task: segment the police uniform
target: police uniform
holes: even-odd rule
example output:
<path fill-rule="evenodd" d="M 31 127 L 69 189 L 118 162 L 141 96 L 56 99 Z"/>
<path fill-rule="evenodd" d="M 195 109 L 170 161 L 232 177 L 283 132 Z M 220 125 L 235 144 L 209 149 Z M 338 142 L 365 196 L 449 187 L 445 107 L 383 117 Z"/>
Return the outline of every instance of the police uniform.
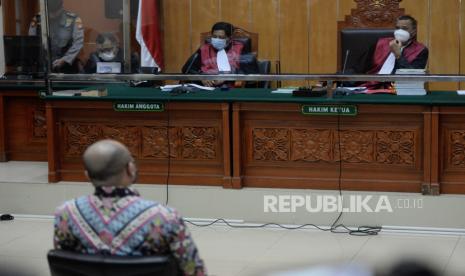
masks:
<path fill-rule="evenodd" d="M 77 59 L 76 58 L 83 47 L 84 39 L 84 33 L 82 21 L 74 12 L 63 11 L 59 17 L 55 19 L 49 18 L 49 32 L 51 44 L 51 50 L 52 62 L 61 58 L 66 62 L 64 66 L 57 71 L 67 73 L 78 73 Z M 36 15 L 32 21 L 29 30 L 29 35 L 40 35 L 40 15 Z"/>

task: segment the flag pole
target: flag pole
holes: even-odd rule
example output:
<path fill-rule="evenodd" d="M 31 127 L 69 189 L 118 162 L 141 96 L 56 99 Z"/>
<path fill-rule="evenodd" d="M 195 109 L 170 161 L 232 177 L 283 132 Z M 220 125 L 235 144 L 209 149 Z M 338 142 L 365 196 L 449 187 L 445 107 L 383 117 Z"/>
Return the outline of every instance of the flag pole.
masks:
<path fill-rule="evenodd" d="M 131 38 L 130 34 L 131 30 L 130 28 L 131 24 L 131 19 L 130 0 L 123 0 L 123 29 L 124 61 L 124 73 L 129 74 L 132 72 L 131 69 Z"/>

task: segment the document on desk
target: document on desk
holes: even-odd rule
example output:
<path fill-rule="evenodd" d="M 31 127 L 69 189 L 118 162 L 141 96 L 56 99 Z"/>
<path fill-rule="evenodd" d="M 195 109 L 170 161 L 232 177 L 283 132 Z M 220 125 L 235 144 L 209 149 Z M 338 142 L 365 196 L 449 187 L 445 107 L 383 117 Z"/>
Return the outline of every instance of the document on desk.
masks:
<path fill-rule="evenodd" d="M 108 96 L 108 92 L 106 88 L 102 89 L 94 90 L 85 90 L 81 89 L 75 90 L 70 90 L 54 91 L 52 92 L 52 96 L 66 97 L 78 96 L 89 97 L 103 97 Z"/>
<path fill-rule="evenodd" d="M 344 88 L 354 92 L 355 94 L 360 93 L 365 93 L 367 91 L 367 87 L 363 87 L 362 86 L 358 87 L 344 87 Z"/>
<path fill-rule="evenodd" d="M 275 90 L 271 91 L 271 93 L 282 94 L 292 94 L 293 91 L 299 89 L 299 87 L 286 87 L 282 88 L 279 88 Z"/>
<path fill-rule="evenodd" d="M 160 87 L 162 91 L 166 92 L 170 92 L 171 91 L 175 88 L 185 86 L 198 88 L 197 89 L 208 91 L 212 91 L 215 90 L 215 87 L 209 87 L 203 86 L 196 84 L 192 83 L 189 83 L 185 84 L 167 85 Z"/>

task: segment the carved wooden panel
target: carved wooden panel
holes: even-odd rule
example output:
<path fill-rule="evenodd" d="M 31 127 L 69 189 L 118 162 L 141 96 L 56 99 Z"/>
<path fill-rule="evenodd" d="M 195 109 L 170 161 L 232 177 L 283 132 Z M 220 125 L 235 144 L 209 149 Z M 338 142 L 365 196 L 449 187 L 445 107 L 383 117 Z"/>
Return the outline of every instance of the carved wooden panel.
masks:
<path fill-rule="evenodd" d="M 178 152 L 180 148 L 180 137 L 178 128 L 171 127 L 169 139 L 167 135 L 167 127 L 142 127 L 142 157 L 144 158 L 167 159 L 169 154 L 174 159 L 178 158 L 179 154 Z M 169 151 L 168 149 L 168 140 L 170 145 Z"/>
<path fill-rule="evenodd" d="M 37 138 L 42 139 L 46 138 L 47 134 L 46 122 L 45 109 L 45 105 L 43 104 L 39 104 L 34 107 L 33 112 L 32 118 L 33 118 L 32 122 L 33 128 L 33 132 L 32 134 L 33 138 Z"/>
<path fill-rule="evenodd" d="M 256 128 L 252 130 L 253 144 L 253 160 L 258 161 L 280 161 L 309 162 L 337 162 L 341 159 L 346 163 L 372 163 L 394 165 L 404 165 L 411 166 L 415 165 L 415 139 L 416 135 L 414 130 L 410 131 L 384 130 L 346 130 L 342 131 L 338 134 L 337 130 L 323 129 Z"/>
<path fill-rule="evenodd" d="M 261 129 L 253 129 L 253 159 L 259 161 L 288 161 L 289 159 L 290 133 L 288 129 L 278 129 L 265 128 Z"/>
<path fill-rule="evenodd" d="M 370 27 L 392 27 L 396 19 L 400 16 L 404 14 L 404 9 L 400 8 L 400 2 L 403 0 L 354 0 L 357 4 L 356 9 L 352 9 L 350 16 L 346 16 L 344 24 L 346 28 L 347 27 L 363 28 Z"/>
<path fill-rule="evenodd" d="M 294 129 L 292 132 L 292 161 L 297 161 L 318 162 L 323 161 L 327 162 L 332 161 L 331 142 L 332 137 L 332 133 L 330 130 L 312 129 Z"/>
<path fill-rule="evenodd" d="M 400 164 L 413 165 L 415 161 L 415 133 L 412 131 L 379 131 L 376 136 L 377 152 L 376 160 L 378 163 L 391 164 Z"/>
<path fill-rule="evenodd" d="M 166 159 L 170 153 L 171 158 L 182 160 L 213 160 L 218 158 L 219 132 L 218 128 L 212 127 L 193 127 L 189 126 L 181 127 L 171 127 L 169 131 L 170 135 L 168 140 L 167 127 L 149 126 L 132 126 L 128 124 L 121 123 L 117 125 L 108 125 L 77 122 L 66 122 L 64 125 L 64 135 L 66 142 L 64 148 L 64 155 L 67 157 L 80 157 L 87 147 L 91 144 L 102 139 L 112 139 L 117 140 L 127 145 L 134 157 L 148 159 Z M 168 151 L 168 143 L 171 145 Z"/>
<path fill-rule="evenodd" d="M 340 157 L 345 163 L 372 163 L 374 160 L 374 131 L 365 131 L 349 130 L 347 131 L 342 131 L 338 134 L 335 130 L 333 136 L 335 137 L 333 146 L 335 154 L 334 155 L 333 160 L 338 162 Z M 339 146 L 342 152 L 339 155 Z M 339 137 L 341 141 L 340 146 L 339 143 Z"/>
<path fill-rule="evenodd" d="M 218 133 L 217 129 L 210 127 L 186 127 L 182 129 L 182 155 L 183 159 L 210 160 L 215 159 L 217 155 Z"/>
<path fill-rule="evenodd" d="M 465 168 L 465 130 L 450 130 L 448 133 L 447 141 L 449 153 L 448 167 L 457 168 Z"/>
<path fill-rule="evenodd" d="M 104 139 L 111 139 L 116 140 L 122 143 L 127 146 L 133 156 L 137 158 L 139 157 L 139 146 L 138 142 L 140 139 L 140 133 L 138 128 L 133 126 L 112 126 L 106 125 L 102 127 L 102 134 Z"/>
<path fill-rule="evenodd" d="M 101 131 L 101 127 L 97 125 L 89 124 L 74 122 L 69 122 L 64 125 L 64 134 L 65 139 L 64 150 L 65 156 L 70 157 L 80 157 L 87 147 L 102 138 Z"/>

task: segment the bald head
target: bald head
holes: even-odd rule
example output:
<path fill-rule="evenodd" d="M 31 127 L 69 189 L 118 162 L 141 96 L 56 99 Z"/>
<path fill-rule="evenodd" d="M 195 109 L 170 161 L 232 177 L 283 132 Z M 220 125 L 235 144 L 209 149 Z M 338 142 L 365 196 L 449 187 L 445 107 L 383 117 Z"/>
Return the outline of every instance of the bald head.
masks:
<path fill-rule="evenodd" d="M 128 164 L 133 160 L 129 151 L 123 144 L 113 140 L 103 140 L 93 144 L 87 148 L 83 156 L 84 165 L 91 182 L 96 186 L 118 186 L 125 185 L 124 180 L 128 168 Z"/>

